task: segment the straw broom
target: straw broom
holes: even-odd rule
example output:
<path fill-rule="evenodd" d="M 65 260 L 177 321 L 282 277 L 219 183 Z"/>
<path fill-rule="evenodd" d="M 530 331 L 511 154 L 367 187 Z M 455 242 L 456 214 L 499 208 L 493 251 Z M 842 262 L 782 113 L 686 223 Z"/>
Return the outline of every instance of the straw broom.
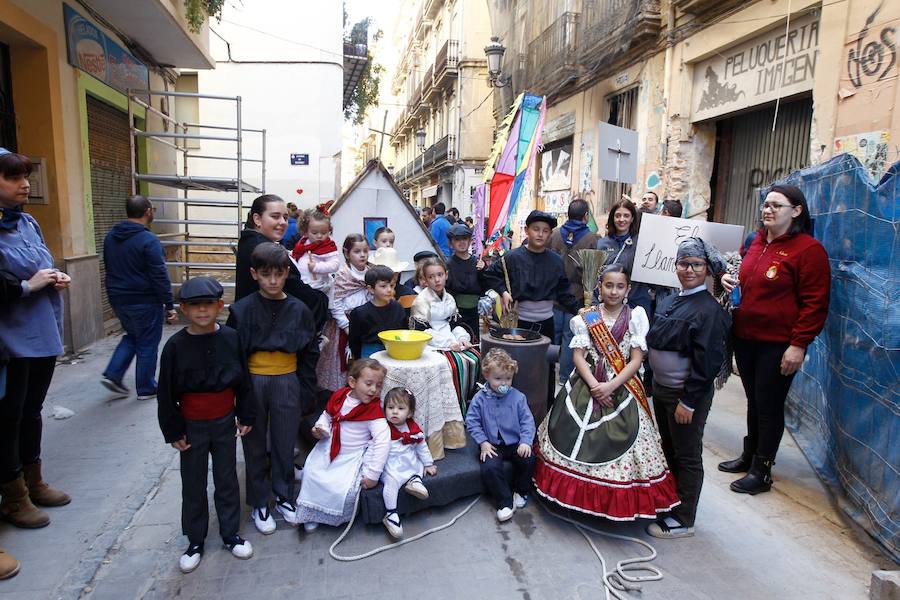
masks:
<path fill-rule="evenodd" d="M 575 252 L 576 256 L 572 256 L 573 260 L 578 264 L 581 269 L 581 281 L 583 288 L 583 301 L 585 307 L 590 307 L 593 302 L 593 292 L 597 284 L 600 273 L 605 264 L 607 256 L 607 252 L 603 250 L 593 249 L 582 249 Z"/>

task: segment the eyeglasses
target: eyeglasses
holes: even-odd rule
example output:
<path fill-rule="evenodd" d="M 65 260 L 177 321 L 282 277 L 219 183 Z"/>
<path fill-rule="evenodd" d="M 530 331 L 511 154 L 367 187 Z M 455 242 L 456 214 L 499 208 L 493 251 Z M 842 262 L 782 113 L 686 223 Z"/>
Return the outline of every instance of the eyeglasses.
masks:
<path fill-rule="evenodd" d="M 759 207 L 760 212 L 770 209 L 774 211 L 777 211 L 783 208 L 793 208 L 793 206 L 789 204 L 778 203 L 768 202 L 763 202 Z"/>
<path fill-rule="evenodd" d="M 706 266 L 706 262 L 686 262 L 680 261 L 675 263 L 676 269 L 680 271 L 686 271 L 689 269 L 695 273 L 699 273 L 703 271 Z"/>

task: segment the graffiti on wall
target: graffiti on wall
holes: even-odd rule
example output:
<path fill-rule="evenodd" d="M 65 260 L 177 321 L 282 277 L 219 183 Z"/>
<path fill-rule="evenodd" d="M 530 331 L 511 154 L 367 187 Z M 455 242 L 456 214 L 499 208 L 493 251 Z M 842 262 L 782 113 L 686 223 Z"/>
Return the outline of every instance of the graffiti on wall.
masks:
<path fill-rule="evenodd" d="M 850 81 L 855 88 L 859 88 L 866 84 L 882 81 L 892 76 L 896 76 L 898 59 L 895 27 L 888 25 L 878 28 L 871 28 L 874 22 L 884 5 L 883 1 L 868 18 L 847 52 L 847 71 Z"/>

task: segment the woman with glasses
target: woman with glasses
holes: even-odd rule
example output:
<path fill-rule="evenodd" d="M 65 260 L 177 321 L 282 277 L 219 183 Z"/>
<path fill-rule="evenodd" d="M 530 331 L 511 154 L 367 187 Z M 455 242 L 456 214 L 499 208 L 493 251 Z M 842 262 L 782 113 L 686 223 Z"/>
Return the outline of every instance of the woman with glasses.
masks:
<path fill-rule="evenodd" d="M 625 197 L 612 204 L 606 226 L 606 236 L 597 241 L 596 248 L 607 252 L 605 267 L 615 263 L 622 265 L 630 279 L 635 258 L 639 223 L 637 209 L 634 203 Z M 648 315 L 652 315 L 650 289 L 648 285 L 640 282 L 633 282 L 626 302 L 631 308 L 642 307 Z"/>
<path fill-rule="evenodd" d="M 772 482 L 771 471 L 784 430 L 784 405 L 793 377 L 802 364 L 808 346 L 823 328 L 829 310 L 830 270 L 828 257 L 823 246 L 811 236 L 812 224 L 806 200 L 801 190 L 794 185 L 777 185 L 772 187 L 760 208 L 763 226 L 747 250 L 737 280 L 727 274 L 722 277 L 722 285 L 729 293 L 735 285 L 740 285 L 741 303 L 733 312 L 733 341 L 735 358 L 748 401 L 747 422 L 748 432 L 743 441 L 743 452 L 739 458 L 718 464 L 719 471 L 748 474 L 730 484 L 731 491 L 753 495 L 770 490 Z"/>
<path fill-rule="evenodd" d="M 725 361 L 725 342 L 730 326 L 730 317 L 707 290 L 706 277 L 724 273 L 726 263 L 716 247 L 699 238 L 688 238 L 679 245 L 676 256 L 676 274 L 681 286 L 680 292 L 666 297 L 658 303 L 656 315 L 648 334 L 649 362 L 654 371 L 653 386 L 654 410 L 665 456 L 676 481 L 676 490 L 681 503 L 648 527 L 647 532 L 654 537 L 671 539 L 692 536 L 698 503 L 703 480 L 702 443 L 704 428 L 712 401 L 715 380 Z"/>

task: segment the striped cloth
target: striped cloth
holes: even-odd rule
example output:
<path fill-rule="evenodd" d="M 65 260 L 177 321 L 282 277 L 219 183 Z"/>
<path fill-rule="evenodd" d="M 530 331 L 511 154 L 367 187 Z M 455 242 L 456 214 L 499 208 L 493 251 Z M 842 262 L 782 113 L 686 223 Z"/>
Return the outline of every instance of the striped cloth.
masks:
<path fill-rule="evenodd" d="M 458 352 L 446 350 L 440 351 L 448 361 L 451 369 L 453 382 L 463 417 L 465 418 L 467 404 L 480 374 L 480 354 L 478 350 L 471 349 Z"/>

